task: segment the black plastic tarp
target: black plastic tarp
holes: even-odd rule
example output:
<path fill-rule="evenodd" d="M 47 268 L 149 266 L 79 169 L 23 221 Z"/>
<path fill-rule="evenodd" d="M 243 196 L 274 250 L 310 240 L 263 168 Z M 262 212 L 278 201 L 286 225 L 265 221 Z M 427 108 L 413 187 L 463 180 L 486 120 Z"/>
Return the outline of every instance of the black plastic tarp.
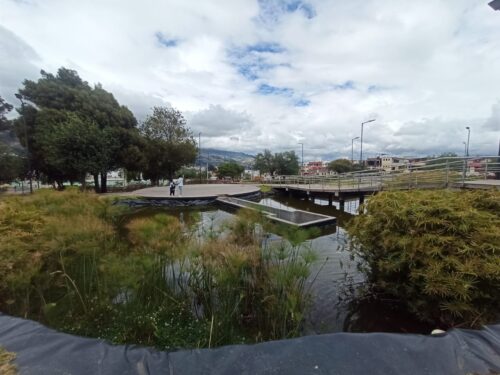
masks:
<path fill-rule="evenodd" d="M 239 345 L 210 349 L 163 352 L 136 346 L 112 345 L 102 340 L 84 338 L 57 332 L 36 322 L 0 314 L 0 346 L 18 354 L 15 362 L 21 375 L 98 374 L 102 375 L 121 374 L 169 374 L 173 375 L 188 374 L 368 374 L 398 375 L 409 374 L 487 374 L 500 373 L 500 325 L 489 326 L 479 330 L 453 330 L 440 336 L 376 333 L 364 334 L 342 333 L 319 335 L 252 345 Z"/>

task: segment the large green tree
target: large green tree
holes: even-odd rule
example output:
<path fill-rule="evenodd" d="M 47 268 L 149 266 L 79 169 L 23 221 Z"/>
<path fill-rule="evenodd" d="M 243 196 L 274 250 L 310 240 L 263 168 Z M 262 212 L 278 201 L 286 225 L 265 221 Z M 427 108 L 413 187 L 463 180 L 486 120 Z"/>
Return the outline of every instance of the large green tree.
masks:
<path fill-rule="evenodd" d="M 275 153 L 274 155 L 268 150 L 264 150 L 264 153 L 260 153 L 256 156 L 254 164 L 254 168 L 258 169 L 262 173 L 276 174 L 287 175 L 291 175 L 298 174 L 299 170 L 299 166 L 298 157 L 294 151 L 288 151 L 280 153 Z"/>
<path fill-rule="evenodd" d="M 240 178 L 242 173 L 244 172 L 244 167 L 233 161 L 223 163 L 219 165 L 217 169 L 218 171 L 218 175 L 220 178 L 229 177 L 236 179 Z"/>
<path fill-rule="evenodd" d="M 139 169 L 142 159 L 140 138 L 136 127 L 137 123 L 131 111 L 117 102 L 113 95 L 102 88 L 99 84 L 93 87 L 81 79 L 76 71 L 60 67 L 56 75 L 41 71 L 41 78 L 37 81 L 26 80 L 19 92 L 23 99 L 29 103 L 19 110 L 21 117 L 16 123 L 21 144 L 25 144 L 28 139 L 33 168 L 47 176 L 49 180 L 57 181 L 70 175 L 75 176 L 75 164 L 67 164 L 46 158 L 47 148 L 63 143 L 62 136 L 69 136 L 68 132 L 59 128 L 63 126 L 77 126 L 79 131 L 76 140 L 87 146 L 87 137 L 81 137 L 84 132 L 81 127 L 87 127 L 98 135 L 91 149 L 96 152 L 97 161 L 83 161 L 77 168 L 80 172 L 85 165 L 98 165 L 99 169 L 85 171 L 93 174 L 97 190 L 99 186 L 98 174 L 101 176 L 101 193 L 106 191 L 106 177 L 108 171 L 122 167 Z M 57 132 L 52 133 L 58 136 L 49 147 L 50 132 L 45 131 L 57 125 Z M 28 137 L 23 136 L 24 123 L 28 131 Z M 46 138 L 38 139 L 42 134 Z M 37 128 L 44 128 L 40 132 Z"/>
<path fill-rule="evenodd" d="M 355 169 L 351 161 L 347 159 L 336 159 L 328 164 L 328 169 L 337 173 L 345 173 L 353 171 Z"/>
<path fill-rule="evenodd" d="M 163 107 L 153 107 L 153 115 L 149 115 L 140 127 L 141 133 L 144 136 L 146 144 L 145 150 L 146 160 L 146 166 L 144 169 L 144 177 L 150 179 L 154 185 L 158 185 L 161 178 L 173 178 L 175 172 L 179 170 L 182 166 L 193 163 L 196 159 L 197 151 L 196 143 L 193 137 L 191 130 L 187 127 L 186 122 L 181 112 L 173 108 Z"/>

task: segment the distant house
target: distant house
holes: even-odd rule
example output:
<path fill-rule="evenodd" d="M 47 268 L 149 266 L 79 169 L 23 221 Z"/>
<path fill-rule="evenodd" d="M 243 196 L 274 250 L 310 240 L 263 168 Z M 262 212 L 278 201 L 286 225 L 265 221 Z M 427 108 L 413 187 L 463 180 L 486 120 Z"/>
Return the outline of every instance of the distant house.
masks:
<path fill-rule="evenodd" d="M 301 174 L 303 175 L 324 176 L 331 174 L 331 173 L 328 168 L 328 162 L 320 161 L 313 161 L 306 163 L 302 169 L 301 167 Z"/>

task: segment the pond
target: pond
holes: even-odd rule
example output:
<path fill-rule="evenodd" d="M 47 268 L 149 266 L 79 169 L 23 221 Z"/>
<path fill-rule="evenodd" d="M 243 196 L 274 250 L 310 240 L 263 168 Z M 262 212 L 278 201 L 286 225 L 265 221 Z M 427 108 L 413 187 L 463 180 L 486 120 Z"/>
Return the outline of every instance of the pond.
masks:
<path fill-rule="evenodd" d="M 361 298 L 356 293 L 365 281 L 364 275 L 359 269 L 359 259 L 355 259 L 347 249 L 348 241 L 345 225 L 358 212 L 359 200 L 346 201 L 344 210 L 340 211 L 338 201 L 329 206 L 327 200 L 315 199 L 314 201 L 276 194 L 259 200 L 258 203 L 285 210 L 297 209 L 337 217 L 337 225 L 322 227 L 320 235 L 307 242 L 319 257 L 311 268 L 311 274 L 307 281 L 309 290 L 313 297 L 305 319 L 302 335 L 341 332 L 387 332 L 420 333 L 428 334 L 434 327 L 420 321 L 410 313 L 397 301 L 387 299 Z M 221 208 L 212 206 L 196 209 L 200 216 L 192 216 L 193 209 L 179 210 L 148 208 L 137 211 L 134 215 L 150 216 L 160 212 L 167 212 L 183 221 L 187 218 L 198 220 L 196 227 L 199 239 L 208 231 L 219 228 L 235 215 Z"/>
<path fill-rule="evenodd" d="M 396 301 L 370 298 L 359 292 L 366 283 L 359 266 L 361 262 L 351 254 L 345 227 L 358 209 L 359 201 L 347 201 L 342 211 L 322 200 L 310 201 L 277 195 L 260 198 L 260 204 L 287 210 L 296 209 L 336 217 L 336 223 L 311 232 L 271 225 L 256 212 L 229 212 L 216 205 L 174 209 L 153 207 L 130 208 L 74 191 L 62 193 L 46 191 L 20 200 L 7 200 L 2 220 L 6 225 L 3 233 L 9 237 L 0 246 L 5 275 L 0 278 L 0 310 L 9 314 L 36 320 L 59 330 L 84 336 L 104 338 L 116 343 L 142 344 L 164 349 L 203 347 L 252 342 L 331 332 L 405 332 L 428 333 L 433 327 L 421 323 Z"/>

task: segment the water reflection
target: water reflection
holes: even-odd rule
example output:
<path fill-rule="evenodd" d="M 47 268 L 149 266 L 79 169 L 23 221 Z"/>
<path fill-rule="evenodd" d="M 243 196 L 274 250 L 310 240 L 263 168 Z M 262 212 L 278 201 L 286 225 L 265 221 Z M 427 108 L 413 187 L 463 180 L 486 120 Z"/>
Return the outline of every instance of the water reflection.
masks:
<path fill-rule="evenodd" d="M 318 260 L 312 268 L 308 282 L 312 296 L 312 304 L 305 321 L 304 334 L 328 333 L 345 331 L 362 332 L 415 332 L 428 333 L 430 327 L 419 322 L 396 302 L 359 298 L 356 291 L 365 281 L 364 274 L 358 270 L 361 260 L 354 257 L 348 249 L 349 240 L 345 227 L 357 212 L 360 200 L 345 201 L 344 211 L 339 210 L 338 203 L 329 206 L 327 200 L 316 199 L 313 201 L 281 195 L 274 195 L 260 200 L 259 203 L 286 210 L 298 209 L 336 217 L 337 225 L 320 228 L 320 235 L 308 241 L 308 245 L 314 249 L 318 256 Z M 160 212 L 167 212 L 177 217 L 192 228 L 193 233 L 200 239 L 206 238 L 207 233 L 218 235 L 223 231 L 223 224 L 232 218 L 234 214 L 212 206 L 194 208 L 173 209 L 151 208 L 136 211 L 133 216 L 141 215 L 148 216 Z"/>

